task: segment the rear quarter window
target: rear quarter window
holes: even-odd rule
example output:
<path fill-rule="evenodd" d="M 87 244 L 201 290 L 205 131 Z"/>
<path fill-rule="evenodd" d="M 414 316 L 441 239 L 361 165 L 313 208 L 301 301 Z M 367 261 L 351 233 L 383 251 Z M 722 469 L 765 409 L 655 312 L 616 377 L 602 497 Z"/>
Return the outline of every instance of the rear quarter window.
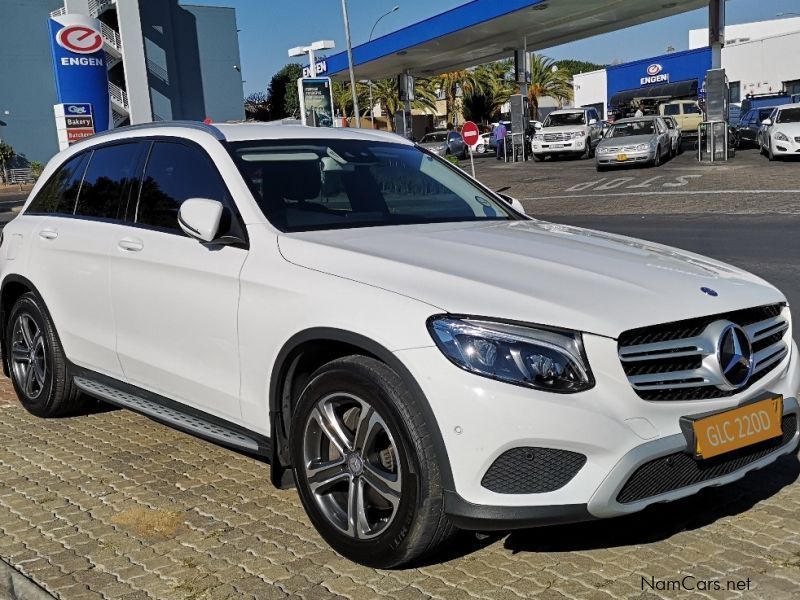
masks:
<path fill-rule="evenodd" d="M 90 153 L 83 153 L 70 158 L 60 167 L 56 171 L 37 194 L 27 209 L 25 213 L 38 214 L 73 214 L 88 159 Z"/>

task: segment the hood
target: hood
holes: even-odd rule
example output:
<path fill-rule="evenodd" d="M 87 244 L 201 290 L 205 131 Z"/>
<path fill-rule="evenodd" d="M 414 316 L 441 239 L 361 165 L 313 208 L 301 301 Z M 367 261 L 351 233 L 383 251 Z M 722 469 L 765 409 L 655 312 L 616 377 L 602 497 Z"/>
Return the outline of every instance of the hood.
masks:
<path fill-rule="evenodd" d="M 544 127 L 536 131 L 536 133 L 561 133 L 575 131 L 585 131 L 589 126 L 585 125 L 554 126 Z"/>
<path fill-rule="evenodd" d="M 615 138 L 605 138 L 600 142 L 599 146 L 628 146 L 651 142 L 654 138 L 654 134 L 644 134 L 646 135 L 627 136 Z"/>
<path fill-rule="evenodd" d="M 783 132 L 789 135 L 795 136 L 796 135 L 800 135 L 800 122 L 794 122 L 790 123 L 777 123 L 772 126 L 772 133 L 773 135 L 778 132 Z"/>
<path fill-rule="evenodd" d="M 573 329 L 613 337 L 632 328 L 717 313 L 786 300 L 781 293 L 763 280 L 728 265 L 659 245 L 595 231 L 531 220 L 458 223 L 376 227 L 279 235 L 279 248 L 285 259 L 295 264 L 382 288 L 422 301 L 443 312 L 500 318 Z M 710 287 L 719 293 L 716 298 L 703 293 L 700 287 Z"/>

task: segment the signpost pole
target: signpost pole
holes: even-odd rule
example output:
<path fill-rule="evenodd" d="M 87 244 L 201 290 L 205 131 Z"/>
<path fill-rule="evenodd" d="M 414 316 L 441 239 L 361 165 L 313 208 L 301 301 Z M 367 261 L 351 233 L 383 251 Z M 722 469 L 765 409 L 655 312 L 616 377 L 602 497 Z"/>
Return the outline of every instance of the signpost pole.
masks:
<path fill-rule="evenodd" d="M 471 170 L 473 179 L 475 179 L 475 171 L 474 164 L 473 151 L 472 146 L 470 146 L 469 151 L 471 167 Z"/>

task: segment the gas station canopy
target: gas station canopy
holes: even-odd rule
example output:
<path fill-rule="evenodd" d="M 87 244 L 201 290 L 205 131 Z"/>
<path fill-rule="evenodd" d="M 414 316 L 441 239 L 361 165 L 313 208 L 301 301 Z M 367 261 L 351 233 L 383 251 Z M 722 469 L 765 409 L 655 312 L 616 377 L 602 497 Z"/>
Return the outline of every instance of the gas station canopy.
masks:
<path fill-rule="evenodd" d="M 543 49 L 709 6 L 707 0 L 473 0 L 462 5 L 353 48 L 353 60 L 357 79 L 375 79 L 395 76 L 407 70 L 414 76 L 427 76 L 474 66 L 512 56 L 515 50 L 526 46 L 528 51 Z M 336 79 L 346 79 L 348 66 L 346 51 L 326 58 L 327 74 Z"/>

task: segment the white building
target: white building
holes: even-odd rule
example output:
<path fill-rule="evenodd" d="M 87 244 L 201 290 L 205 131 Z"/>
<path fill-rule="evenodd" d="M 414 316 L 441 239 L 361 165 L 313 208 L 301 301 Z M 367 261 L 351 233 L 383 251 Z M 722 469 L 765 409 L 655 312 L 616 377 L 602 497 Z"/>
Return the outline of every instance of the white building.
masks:
<path fill-rule="evenodd" d="M 790 94 L 800 94 L 800 17 L 797 17 L 725 26 L 725 46 L 722 52 L 722 65 L 725 69 L 731 88 L 731 102 L 738 102 L 749 94 L 765 94 L 784 91 Z M 689 32 L 689 48 L 699 48 L 708 44 L 708 29 L 696 29 Z"/>

